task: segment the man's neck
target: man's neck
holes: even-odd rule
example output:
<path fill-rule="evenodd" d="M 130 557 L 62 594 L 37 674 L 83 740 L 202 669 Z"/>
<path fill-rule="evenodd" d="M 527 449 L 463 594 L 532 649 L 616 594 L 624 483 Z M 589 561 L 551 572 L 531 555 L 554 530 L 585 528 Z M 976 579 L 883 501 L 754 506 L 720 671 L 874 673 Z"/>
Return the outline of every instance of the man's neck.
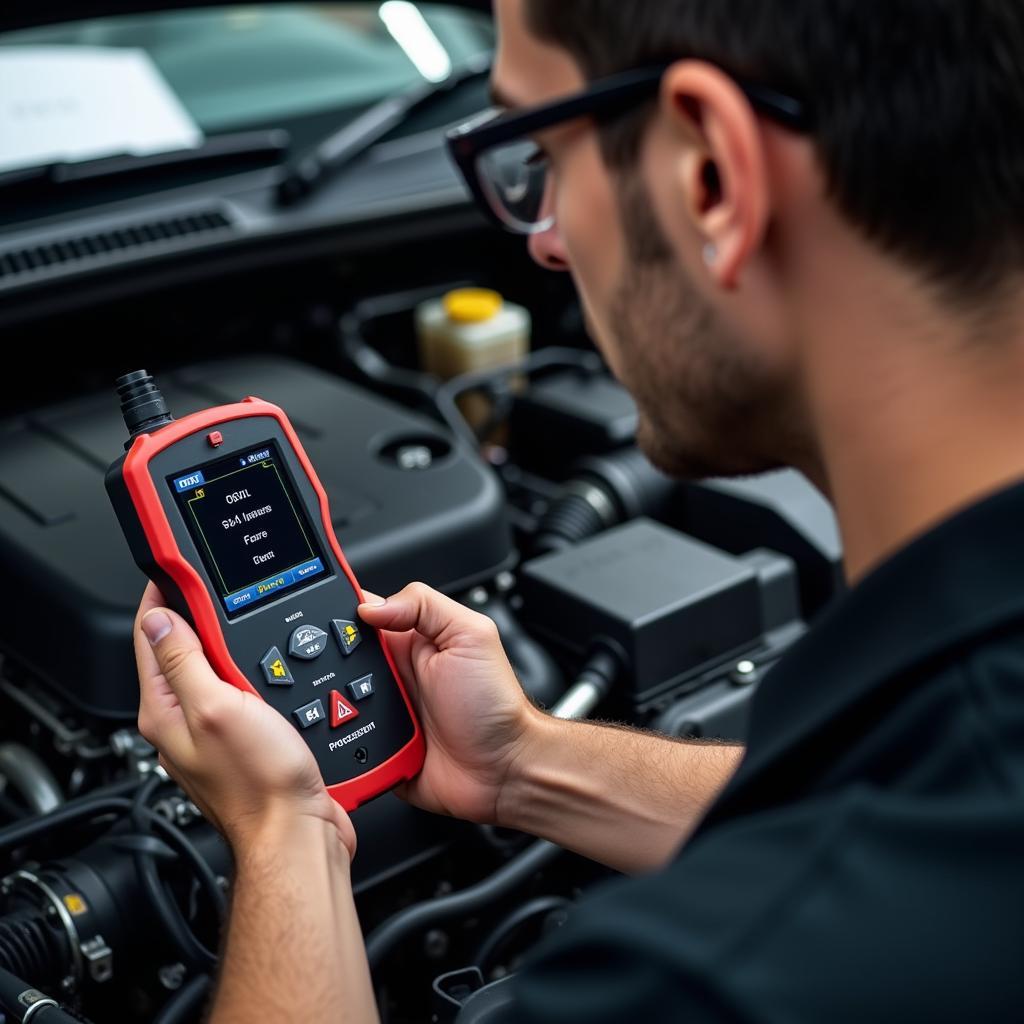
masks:
<path fill-rule="evenodd" d="M 874 259 L 874 265 L 826 270 L 820 274 L 814 304 L 804 324 L 808 336 L 806 389 L 824 464 L 819 474 L 836 508 L 844 543 L 847 576 L 853 584 L 916 537 L 962 509 L 1024 477 L 1024 303 L 1003 312 L 998 329 L 993 322 L 986 329 L 936 307 L 933 295 Z"/>

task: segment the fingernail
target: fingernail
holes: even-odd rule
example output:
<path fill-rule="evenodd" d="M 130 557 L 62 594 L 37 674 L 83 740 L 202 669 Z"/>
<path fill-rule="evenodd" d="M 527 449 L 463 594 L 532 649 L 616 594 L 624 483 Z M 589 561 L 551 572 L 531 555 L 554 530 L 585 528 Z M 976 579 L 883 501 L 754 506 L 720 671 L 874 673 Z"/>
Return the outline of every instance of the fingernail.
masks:
<path fill-rule="evenodd" d="M 151 645 L 155 645 L 171 631 L 172 623 L 166 613 L 161 610 L 153 610 L 144 615 L 141 626 Z"/>
<path fill-rule="evenodd" d="M 364 591 L 364 598 L 363 605 L 370 607 L 377 608 L 385 606 L 387 602 L 386 599 L 372 593 Z"/>

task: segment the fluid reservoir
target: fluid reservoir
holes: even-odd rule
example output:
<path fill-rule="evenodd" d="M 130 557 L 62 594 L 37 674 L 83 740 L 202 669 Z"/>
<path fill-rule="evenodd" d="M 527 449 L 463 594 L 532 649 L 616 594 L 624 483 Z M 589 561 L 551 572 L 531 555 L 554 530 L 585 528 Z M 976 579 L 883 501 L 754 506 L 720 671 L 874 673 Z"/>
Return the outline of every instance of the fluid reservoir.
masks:
<path fill-rule="evenodd" d="M 475 288 L 452 291 L 441 298 L 427 301 L 417 308 L 416 319 L 421 368 L 446 381 L 470 372 L 514 365 L 527 357 L 530 348 L 531 316 L 525 308 L 505 301 L 498 292 Z M 481 395 L 468 395 L 460 403 L 463 413 L 472 424 L 477 425 L 487 416 L 487 402 Z"/>

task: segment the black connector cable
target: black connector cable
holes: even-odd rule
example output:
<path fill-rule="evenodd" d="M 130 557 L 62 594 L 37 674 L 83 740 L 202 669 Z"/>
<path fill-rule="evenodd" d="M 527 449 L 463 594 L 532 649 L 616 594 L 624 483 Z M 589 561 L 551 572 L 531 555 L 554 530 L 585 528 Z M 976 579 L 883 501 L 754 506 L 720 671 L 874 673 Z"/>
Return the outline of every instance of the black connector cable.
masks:
<path fill-rule="evenodd" d="M 116 382 L 123 417 L 130 436 L 129 441 L 124 445 L 127 451 L 136 436 L 146 432 L 152 432 L 172 422 L 173 418 L 168 411 L 166 401 L 159 387 L 153 382 L 153 378 L 143 369 L 119 377 Z"/>

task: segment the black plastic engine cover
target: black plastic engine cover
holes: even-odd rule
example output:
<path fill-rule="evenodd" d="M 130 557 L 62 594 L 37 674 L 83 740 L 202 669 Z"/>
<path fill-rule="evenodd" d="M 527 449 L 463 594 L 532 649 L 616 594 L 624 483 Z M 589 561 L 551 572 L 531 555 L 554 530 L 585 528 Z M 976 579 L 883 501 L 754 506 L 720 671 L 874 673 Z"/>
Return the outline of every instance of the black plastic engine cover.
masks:
<path fill-rule="evenodd" d="M 366 588 L 387 595 L 415 578 L 452 593 L 486 580 L 511 564 L 513 551 L 502 490 L 491 471 L 434 423 L 309 366 L 278 358 L 242 358 L 198 365 L 159 378 L 171 412 L 177 417 L 254 395 L 281 406 L 287 412 L 328 493 L 336 533 L 357 576 Z M 105 469 L 122 452 L 127 433 L 112 390 L 0 423 L 0 559 L 6 575 L 0 597 L 0 647 L 83 710 L 106 718 L 133 719 L 137 711 L 137 680 L 129 632 L 146 581 L 133 561 L 103 487 Z"/>

